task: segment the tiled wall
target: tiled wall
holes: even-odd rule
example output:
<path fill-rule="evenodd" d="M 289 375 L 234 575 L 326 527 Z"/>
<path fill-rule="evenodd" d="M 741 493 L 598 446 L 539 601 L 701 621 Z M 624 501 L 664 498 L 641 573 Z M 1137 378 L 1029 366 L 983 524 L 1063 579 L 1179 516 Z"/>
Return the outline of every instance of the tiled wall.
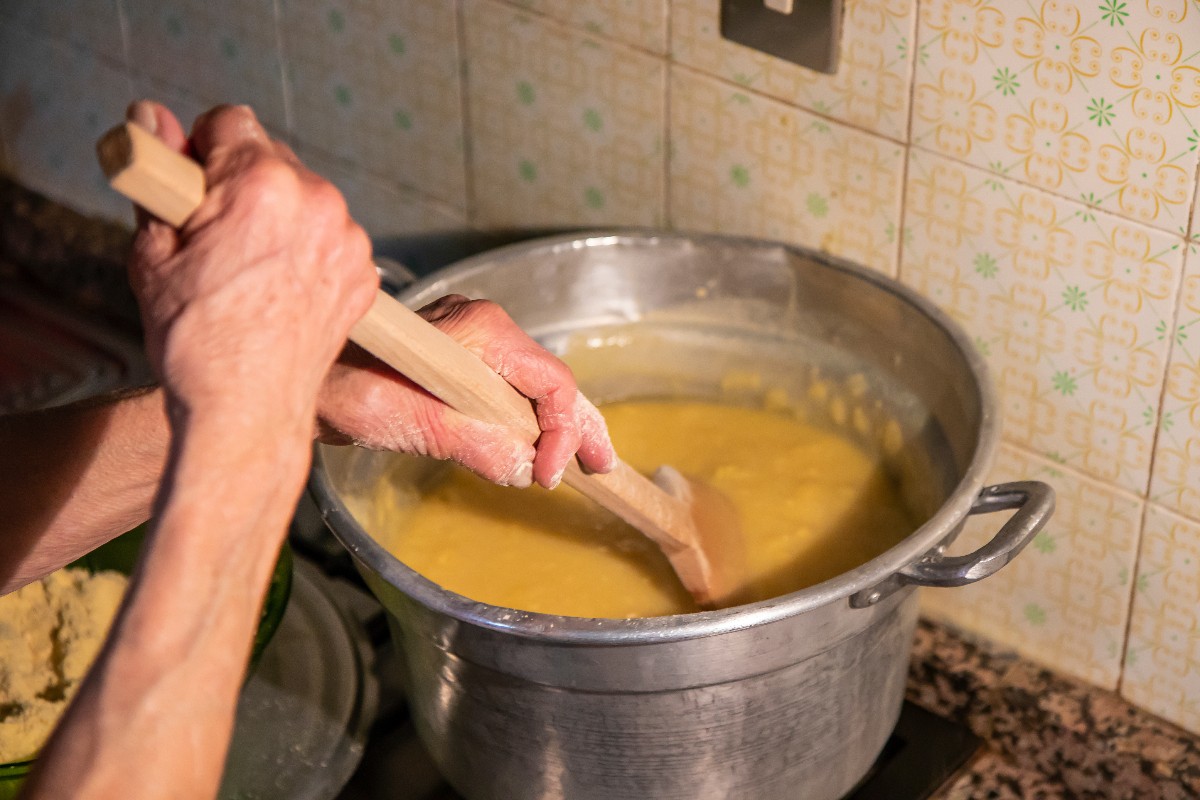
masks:
<path fill-rule="evenodd" d="M 91 143 L 136 92 L 165 99 L 187 117 L 218 101 L 248 102 L 311 163 L 338 183 L 369 230 L 378 236 L 457 227 L 635 224 L 756 235 L 814 246 L 894 275 L 932 297 L 968 329 L 994 369 L 1007 436 L 994 479 L 1038 477 L 1056 485 L 1060 506 L 1052 523 L 1008 569 L 975 587 L 927 593 L 926 611 L 976 630 L 1060 669 L 1122 692 L 1155 712 L 1200 731 L 1200 328 L 1200 238 L 1193 224 L 1200 117 L 1200 2 L 1196 0 L 1053 0 L 1016 3 L 979 0 L 847 0 L 841 65 L 835 76 L 820 76 L 719 39 L 716 0 L 75 0 L 10 0 L 0 5 L 0 158 L 29 185 L 99 214 L 126 214 L 92 166 Z M 983 540 L 1000 523 L 973 519 L 960 549 Z"/>

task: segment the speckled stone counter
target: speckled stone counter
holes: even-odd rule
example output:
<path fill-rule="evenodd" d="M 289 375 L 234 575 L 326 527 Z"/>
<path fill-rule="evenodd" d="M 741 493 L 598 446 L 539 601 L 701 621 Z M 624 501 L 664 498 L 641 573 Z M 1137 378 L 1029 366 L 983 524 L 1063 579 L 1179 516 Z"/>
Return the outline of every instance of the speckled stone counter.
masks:
<path fill-rule="evenodd" d="M 1200 739 L 1127 704 L 1116 695 L 1054 674 L 1018 658 L 979 645 L 942 626 L 923 620 L 918 627 L 910 671 L 908 700 L 940 716 L 965 724 L 986 743 L 978 755 L 934 796 L 940 800 L 1071 798 L 1162 800 L 1200 797 Z M 132 333 L 139 327 L 136 306 L 126 284 L 123 263 L 131 237 L 122 227 L 86 218 L 0 177 L 0 280 L 14 281 L 59 301 L 68 310 L 96 317 Z"/>
<path fill-rule="evenodd" d="M 980 754 L 934 796 L 939 800 L 1064 798 L 1161 800 L 1200 798 L 1200 739 L 1123 701 L 1118 695 L 1055 674 L 1019 658 L 973 642 L 940 625 L 923 620 L 918 627 L 908 682 L 908 700 L 938 715 L 965 724 L 986 743 Z"/>

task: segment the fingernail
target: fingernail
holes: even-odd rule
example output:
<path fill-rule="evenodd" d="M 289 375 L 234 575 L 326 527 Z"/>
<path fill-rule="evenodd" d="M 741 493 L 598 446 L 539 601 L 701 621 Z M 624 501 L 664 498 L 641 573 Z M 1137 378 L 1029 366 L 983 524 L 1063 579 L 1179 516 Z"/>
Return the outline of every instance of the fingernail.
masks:
<path fill-rule="evenodd" d="M 127 112 L 127 118 L 144 128 L 152 134 L 157 134 L 158 130 L 158 119 L 152 104 L 146 101 L 137 101 L 130 106 Z"/>
<path fill-rule="evenodd" d="M 560 485 L 562 480 L 565 469 L 565 467 L 554 474 L 550 482 L 549 488 L 553 489 Z"/>
<path fill-rule="evenodd" d="M 527 488 L 531 486 L 533 482 L 533 463 L 527 461 L 520 464 L 509 476 L 508 485 L 518 488 Z"/>

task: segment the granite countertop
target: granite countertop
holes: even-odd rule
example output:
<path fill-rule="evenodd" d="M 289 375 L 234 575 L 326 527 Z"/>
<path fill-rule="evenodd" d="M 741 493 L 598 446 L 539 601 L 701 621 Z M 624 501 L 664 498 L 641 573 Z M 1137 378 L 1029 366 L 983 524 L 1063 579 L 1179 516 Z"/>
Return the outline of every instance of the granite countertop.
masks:
<path fill-rule="evenodd" d="M 1200 738 L 1133 706 L 1115 694 L 1051 672 L 1025 660 L 973 642 L 945 627 L 922 619 L 918 626 L 910 669 L 907 696 L 910 701 L 938 715 L 968 725 L 985 743 L 978 756 L 934 796 L 939 800 L 1064 798 L 1166 800 L 1200 797 Z"/>
<path fill-rule="evenodd" d="M 1200 798 L 1200 739 L 1123 701 L 1118 695 L 1055 674 L 1009 653 L 1002 653 L 930 621 L 922 620 L 917 630 L 909 676 L 907 699 L 935 714 L 966 725 L 985 742 L 979 753 L 934 796 L 939 800 L 1093 798 L 1102 800 Z M 137 307 L 125 282 L 123 262 L 130 243 L 130 233 L 119 226 L 87 218 L 47 200 L 0 176 L 0 278 L 53 299 L 68 311 L 96 319 L 133 336 L 139 329 Z"/>

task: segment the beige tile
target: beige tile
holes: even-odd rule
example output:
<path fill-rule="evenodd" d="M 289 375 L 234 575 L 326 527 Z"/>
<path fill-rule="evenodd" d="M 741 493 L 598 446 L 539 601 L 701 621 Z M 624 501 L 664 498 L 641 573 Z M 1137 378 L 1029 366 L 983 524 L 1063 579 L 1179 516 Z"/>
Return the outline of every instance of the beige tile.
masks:
<path fill-rule="evenodd" d="M 280 5 L 294 138 L 334 156 L 354 163 L 387 182 L 404 184 L 465 210 L 466 195 L 461 76 L 455 3 L 417 0 L 368 0 L 364 2 L 285 0 Z"/>
<path fill-rule="evenodd" d="M 275 131 L 287 131 L 287 123 L 283 96 L 282 71 L 273 0 L 122 0 L 129 28 L 131 66 L 139 79 L 184 90 L 208 104 L 235 103 L 250 105 L 264 123 Z"/>
<path fill-rule="evenodd" d="M 989 638 L 1064 673 L 1113 690 L 1118 682 L 1143 500 L 1010 446 L 1003 446 L 990 482 L 1033 479 L 1049 482 L 1057 492 L 1057 511 L 1029 546 L 997 574 L 966 587 L 922 590 L 922 611 Z M 957 554 L 975 549 L 994 535 L 1006 515 L 994 514 L 971 518 L 950 552 Z"/>
<path fill-rule="evenodd" d="M 901 279 L 932 298 L 968 329 L 987 358 L 1000 394 L 1005 435 L 1014 442 L 1138 494 L 1146 491 L 1175 304 L 1183 263 L 1183 239 L 915 149 L 908 170 Z"/>
<path fill-rule="evenodd" d="M 0 130 L 14 177 L 25 185 L 78 210 L 132 224 L 131 205 L 109 187 L 97 163 L 93 145 L 106 130 L 120 122 L 133 92 L 128 72 L 77 46 L 35 35 L 12 24 L 0 21 Z"/>
<path fill-rule="evenodd" d="M 376 242 L 416 233 L 466 229 L 467 223 L 461 212 L 431 197 L 420 194 L 397 184 L 390 184 L 351 163 L 332 158 L 312 148 L 301 145 L 297 147 L 297 154 L 308 167 L 334 184 L 342 193 L 353 217 Z"/>
<path fill-rule="evenodd" d="M 903 166 L 903 147 L 891 141 L 843 126 L 684 68 L 672 68 L 671 100 L 670 217 L 672 227 L 688 230 L 741 234 L 792 242 L 846 258 L 894 276 L 896 269 L 898 227 Z"/>
<path fill-rule="evenodd" d="M 1182 235 L 1186 230 L 1197 162 L 1196 129 L 1200 122 L 1200 6 L 1183 2 L 1064 2 L 1057 0 L 1017 4 L 986 0 L 935 0 L 922 4 L 919 25 L 919 53 L 913 97 L 912 143 L 1050 191 Z"/>
<path fill-rule="evenodd" d="M 1177 316 L 1168 332 L 1172 346 L 1158 429 L 1150 494 L 1151 500 L 1183 514 L 1200 520 L 1200 327 L 1200 249 L 1192 243 L 1186 258 L 1186 269 L 1181 290 Z"/>
<path fill-rule="evenodd" d="M 719 0 L 671 0 L 671 47 L 674 60 L 766 95 L 896 140 L 906 140 L 916 11 L 915 0 L 845 0 L 843 31 L 837 74 L 823 75 L 722 38 L 719 23 Z"/>
<path fill-rule="evenodd" d="M 0 18 L 6 18 L 34 34 L 64 41 L 87 49 L 118 65 L 126 65 L 126 56 L 118 9 L 118 0 L 3 0 L 0 4 Z"/>
<path fill-rule="evenodd" d="M 667 9 L 669 0 L 591 0 L 585 3 L 574 0 L 507 0 L 510 4 L 546 15 L 596 35 L 615 39 L 627 44 L 664 55 L 667 48 Z"/>
<path fill-rule="evenodd" d="M 1121 691 L 1127 699 L 1191 731 L 1200 733 L 1200 525 L 1154 505 L 1148 507 L 1142 539 Z"/>
<path fill-rule="evenodd" d="M 598 39 L 493 0 L 467 0 L 464 10 L 468 63 L 468 97 L 475 220 L 484 225 L 558 225 L 625 224 L 651 226 L 662 225 L 664 196 L 665 60 L 614 42 Z"/>

